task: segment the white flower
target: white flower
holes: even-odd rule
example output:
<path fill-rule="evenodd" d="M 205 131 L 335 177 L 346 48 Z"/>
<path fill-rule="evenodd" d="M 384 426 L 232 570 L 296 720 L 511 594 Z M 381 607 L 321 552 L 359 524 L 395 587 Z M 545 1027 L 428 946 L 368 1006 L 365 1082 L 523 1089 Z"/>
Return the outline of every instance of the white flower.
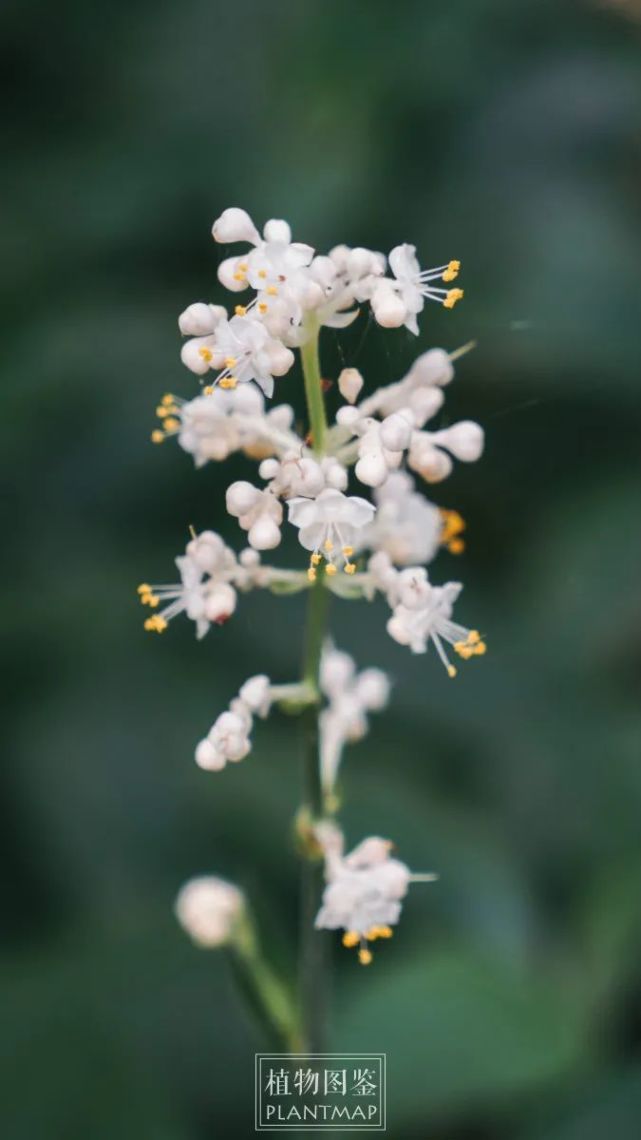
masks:
<path fill-rule="evenodd" d="M 487 645 L 477 630 L 471 630 L 451 620 L 454 604 L 462 589 L 461 583 L 451 582 L 439 587 L 430 584 L 426 570 L 422 567 L 412 567 L 397 573 L 393 581 L 388 581 L 388 599 L 393 607 L 393 614 L 387 624 L 387 631 L 398 643 L 409 647 L 413 653 L 425 653 L 431 640 L 450 677 L 455 677 L 458 670 L 450 663 L 442 642 L 450 643 L 458 655 L 464 659 L 485 654 Z"/>
<path fill-rule="evenodd" d="M 463 296 L 461 288 L 447 289 L 438 287 L 434 284 L 437 278 L 449 283 L 457 277 L 460 267 L 459 261 L 451 261 L 447 264 L 434 269 L 421 271 L 416 255 L 415 246 L 405 243 L 394 248 L 389 254 L 389 262 L 395 281 L 387 279 L 381 282 L 372 298 L 372 305 L 376 318 L 381 324 L 393 327 L 402 324 L 414 334 L 418 334 L 417 314 L 422 311 L 425 299 L 433 300 L 451 309 Z"/>
<path fill-rule="evenodd" d="M 384 484 L 375 490 L 374 494 L 377 510 L 373 521 L 359 533 L 359 548 L 366 548 L 376 551 L 384 551 L 395 565 L 406 566 L 431 562 L 439 548 L 443 532 L 443 516 L 441 511 L 416 491 L 412 477 L 404 471 L 396 471 L 391 473 Z"/>
<path fill-rule="evenodd" d="M 323 647 L 320 670 L 320 689 L 328 699 L 328 705 L 319 716 L 321 781 L 326 795 L 333 794 L 344 745 L 361 739 L 368 731 L 367 713 L 381 710 L 386 706 L 389 696 L 389 680 L 381 670 L 371 668 L 357 674 L 354 661 L 348 654 L 336 649 L 330 642 Z"/>
<path fill-rule="evenodd" d="M 180 584 L 159 586 L 145 583 L 138 587 L 140 601 L 155 611 L 162 601 L 170 603 L 144 621 L 145 630 L 162 633 L 172 618 L 183 612 L 196 623 L 197 637 L 202 638 L 208 631 L 212 623 L 223 624 L 235 611 L 237 594 L 232 585 L 237 569 L 236 557 L 215 532 L 203 532 L 191 541 L 187 546 L 185 555 L 176 559 L 181 579 Z"/>
<path fill-rule="evenodd" d="M 391 937 L 393 925 L 398 922 L 404 898 L 412 881 L 434 881 L 435 875 L 413 875 L 404 863 L 391 857 L 392 842 L 378 837 L 370 837 L 360 843 L 348 856 L 342 857 L 342 837 L 336 828 L 321 828 L 316 829 L 316 836 L 325 853 L 325 871 L 328 884 L 324 891 L 322 904 L 315 921 L 316 928 L 344 930 L 343 944 L 348 947 L 359 947 L 359 961 L 364 965 L 371 963 L 372 955 L 367 942 Z"/>
<path fill-rule="evenodd" d="M 242 450 L 251 458 L 260 459 L 298 448 L 299 453 L 304 444 L 292 429 L 294 411 L 288 404 L 278 405 L 266 411 L 263 394 L 254 385 L 246 384 L 230 389 L 217 386 L 188 402 L 170 394 L 164 396 L 155 411 L 163 426 L 152 433 L 152 441 L 159 444 L 171 436 L 177 436 L 180 446 L 194 457 L 196 466 L 200 467 L 210 460 L 222 461 L 235 451 Z"/>
<path fill-rule="evenodd" d="M 277 497 L 269 490 L 262 490 L 245 481 L 237 481 L 228 488 L 226 495 L 226 504 L 228 512 L 237 519 L 241 527 L 248 532 L 248 541 L 253 548 L 260 551 L 275 548 L 281 541 L 280 527 L 283 519 L 283 508 Z"/>
<path fill-rule="evenodd" d="M 181 350 L 181 361 L 193 372 L 202 376 L 209 370 L 216 347 L 215 331 L 228 318 L 225 307 L 198 302 L 190 305 L 179 317 L 179 326 L 181 333 L 192 338 L 185 343 Z"/>
<path fill-rule="evenodd" d="M 204 948 L 218 948 L 232 941 L 235 926 L 243 910 L 245 904 L 243 894 L 238 888 L 222 879 L 212 876 L 201 876 L 188 881 L 181 889 L 176 900 L 175 911 L 179 923 L 196 944 Z"/>
<path fill-rule="evenodd" d="M 315 576 L 315 568 L 324 557 L 327 563 L 325 572 L 331 574 L 336 572 L 336 563 L 342 556 L 346 573 L 355 573 L 355 564 L 350 561 L 357 532 L 371 520 L 376 508 L 364 498 L 344 495 L 341 491 L 330 488 L 321 492 L 315 500 L 299 497 L 288 500 L 289 521 L 299 529 L 299 541 L 304 548 L 312 552 L 309 576 Z"/>

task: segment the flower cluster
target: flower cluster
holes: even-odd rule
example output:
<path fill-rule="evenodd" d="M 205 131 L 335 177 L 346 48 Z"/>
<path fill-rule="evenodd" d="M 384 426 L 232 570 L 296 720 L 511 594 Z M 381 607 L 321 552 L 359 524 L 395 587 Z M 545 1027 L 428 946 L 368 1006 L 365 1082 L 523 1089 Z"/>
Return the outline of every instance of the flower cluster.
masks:
<path fill-rule="evenodd" d="M 316 827 L 316 837 L 324 855 L 326 886 L 315 924 L 318 929 L 343 929 L 343 945 L 349 948 L 357 947 L 360 964 L 367 965 L 373 960 L 368 942 L 392 937 L 392 928 L 399 920 L 403 900 L 411 883 L 433 881 L 438 877 L 434 874 L 414 874 L 400 861 L 392 857 L 393 843 L 379 837 L 370 837 L 364 840 L 348 854 L 344 855 L 344 836 L 336 824 L 324 822 Z"/>
<path fill-rule="evenodd" d="M 319 330 L 346 328 L 366 305 L 380 327 L 418 333 L 418 317 L 429 299 L 450 310 L 464 295 L 454 283 L 461 265 L 455 259 L 422 271 L 413 245 L 399 244 L 389 254 L 340 244 L 324 255 L 295 240 L 286 221 L 271 219 L 260 232 L 245 210 L 230 207 L 212 225 L 214 242 L 231 248 L 218 266 L 218 280 L 237 302 L 229 307 L 203 301 L 190 304 L 179 317 L 183 363 L 199 380 L 200 390 L 189 399 L 166 393 L 156 409 L 159 425 L 151 435 L 157 444 L 173 436 L 199 467 L 239 452 L 257 465 L 254 475 L 232 482 L 225 494 L 226 511 L 243 533 L 243 548 L 238 555 L 212 531 L 193 535 L 178 563 L 179 584 L 139 587 L 140 600 L 152 611 L 144 627 L 160 633 L 180 611 L 194 621 L 198 638 L 233 615 L 240 593 L 259 587 L 282 593 L 325 590 L 345 599 L 385 599 L 390 611 L 385 628 L 396 643 L 420 654 L 432 646 L 451 678 L 458 672 L 445 651 L 449 645 L 462 661 L 487 652 L 481 633 L 455 622 L 453 612 L 462 587 L 458 581 L 433 584 L 427 569 L 443 547 L 453 556 L 463 553 L 465 522 L 459 513 L 432 504 L 417 486 L 417 479 L 432 486 L 446 479 L 456 463 L 473 463 L 483 454 L 483 429 L 472 420 L 438 423 L 456 360 L 470 345 L 451 353 L 437 347 L 423 352 L 395 382 L 370 390 L 358 369 L 346 366 L 336 380 L 342 403 L 328 425 L 318 355 Z M 196 763 L 214 772 L 249 755 L 254 722 L 279 704 L 318 707 L 320 782 L 327 816 L 335 811 L 337 777 L 345 745 L 365 736 L 369 715 L 386 707 L 390 687 L 387 677 L 376 668 L 358 672 L 352 658 L 317 637 L 317 660 L 302 682 L 276 686 L 262 673 L 249 679 L 196 748 Z M 418 877 L 390 855 L 390 843 L 371 837 L 345 856 L 342 835 L 334 823 L 314 821 L 328 880 L 316 926 L 344 929 L 344 944 L 358 946 L 360 961 L 370 962 L 369 941 L 390 935 L 409 884 Z M 310 431 L 299 430 L 291 402 L 268 404 L 278 383 L 294 398 L 296 380 L 287 379 L 299 349 L 303 365 Z M 307 555 L 290 570 L 262 563 L 261 553 L 277 549 L 289 524 Z M 212 880 L 198 880 L 178 908 L 182 923 L 193 932 L 198 922 L 183 915 L 207 914 Z"/>

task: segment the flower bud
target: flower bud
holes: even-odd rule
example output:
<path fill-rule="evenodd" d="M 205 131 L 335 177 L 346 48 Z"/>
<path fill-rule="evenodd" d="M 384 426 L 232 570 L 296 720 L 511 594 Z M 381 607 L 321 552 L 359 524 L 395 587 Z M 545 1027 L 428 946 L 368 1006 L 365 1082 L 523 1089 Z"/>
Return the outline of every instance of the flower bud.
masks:
<path fill-rule="evenodd" d="M 277 340 L 273 340 L 266 345 L 265 350 L 269 363 L 269 370 L 272 376 L 281 376 L 287 373 L 294 363 L 294 355 L 292 351 Z"/>
<path fill-rule="evenodd" d="M 210 622 L 221 623 L 230 617 L 236 609 L 237 597 L 235 590 L 228 582 L 217 582 L 212 588 L 205 599 L 205 615 Z"/>
<path fill-rule="evenodd" d="M 240 208 L 231 207 L 225 210 L 214 223 L 212 229 L 212 235 L 215 241 L 222 244 L 228 244 L 243 241 L 256 245 L 260 243 L 260 236 L 247 212 Z"/>
<path fill-rule="evenodd" d="M 382 423 L 380 430 L 380 437 L 385 449 L 394 452 L 402 451 L 409 446 L 413 428 L 413 417 L 409 409 L 389 415 Z"/>
<path fill-rule="evenodd" d="M 482 454 L 484 443 L 484 433 L 482 428 L 476 423 L 472 421 L 462 421 L 434 434 L 433 441 L 446 448 L 459 460 L 465 462 L 475 462 Z"/>
<path fill-rule="evenodd" d="M 211 305 L 201 302 L 191 304 L 179 317 L 178 321 L 180 331 L 183 335 L 200 336 L 211 334 L 220 320 L 226 318 L 227 314 L 226 309 L 219 305 Z"/>
<path fill-rule="evenodd" d="M 346 368 L 341 371 L 338 380 L 338 385 L 341 395 L 351 404 L 355 403 L 362 389 L 364 383 L 363 378 L 359 371 L 355 368 Z"/>
<path fill-rule="evenodd" d="M 281 242 L 287 244 L 291 242 L 292 235 L 290 226 L 286 221 L 277 219 L 270 219 L 265 224 L 263 230 L 263 235 L 266 242 Z"/>
<path fill-rule="evenodd" d="M 280 528 L 271 516 L 266 513 L 262 513 L 249 529 L 248 534 L 248 540 L 251 546 L 257 550 L 267 550 L 272 549 L 279 545 L 281 538 Z"/>
<path fill-rule="evenodd" d="M 175 906 L 175 912 L 180 924 L 196 944 L 204 948 L 216 948 L 224 945 L 232 939 L 234 927 L 240 916 L 244 907 L 244 896 L 238 888 L 219 878 L 212 876 L 203 876 L 191 880 L 182 887 L 178 895 Z"/>
<path fill-rule="evenodd" d="M 440 348 L 433 348 L 422 354 L 415 360 L 408 374 L 416 384 L 423 386 L 445 386 L 451 381 L 454 375 L 454 368 L 447 352 Z"/>
<path fill-rule="evenodd" d="M 195 762 L 201 769 L 211 771 L 217 771 L 221 770 L 225 767 L 226 761 L 225 757 L 212 743 L 209 739 L 205 738 L 198 743 L 195 752 Z"/>
<path fill-rule="evenodd" d="M 228 513 L 235 517 L 240 517 L 248 513 L 256 504 L 261 494 L 259 490 L 247 481 L 236 481 L 228 487 L 226 494 L 226 506 Z"/>
<path fill-rule="evenodd" d="M 366 486 L 377 487 L 382 485 L 386 480 L 388 473 L 388 467 L 385 459 L 381 452 L 364 455 L 357 461 L 355 468 L 355 473 L 358 480 Z"/>
<path fill-rule="evenodd" d="M 375 318 L 378 324 L 387 328 L 401 327 L 407 316 L 407 309 L 404 303 L 395 291 L 388 286 L 380 285 L 373 294 L 371 303 Z"/>
<path fill-rule="evenodd" d="M 360 699 L 368 710 L 376 711 L 384 708 L 389 698 L 389 691 L 390 687 L 388 679 L 384 672 L 374 667 L 363 671 L 359 676 L 357 682 L 357 692 Z"/>

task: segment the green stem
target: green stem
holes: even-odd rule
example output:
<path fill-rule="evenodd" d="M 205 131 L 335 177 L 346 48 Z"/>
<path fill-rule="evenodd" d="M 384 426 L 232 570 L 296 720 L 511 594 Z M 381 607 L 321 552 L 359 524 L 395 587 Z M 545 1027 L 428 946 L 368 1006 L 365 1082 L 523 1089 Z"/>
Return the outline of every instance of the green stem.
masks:
<path fill-rule="evenodd" d="M 313 450 L 317 454 L 323 454 L 327 425 L 325 408 L 322 389 L 322 383 L 318 345 L 319 337 L 319 325 L 314 318 L 308 317 L 305 323 L 307 339 L 301 348 L 301 358 L 304 380 L 305 392 Z"/>
<path fill-rule="evenodd" d="M 315 929 L 314 920 L 319 907 L 323 884 L 323 867 L 312 835 L 303 846 L 303 859 L 301 871 L 301 931 L 299 975 L 302 1031 L 306 1050 L 313 1052 L 325 1052 L 327 1024 L 328 946 L 326 934 Z M 309 592 L 306 624 L 302 680 L 310 691 L 316 694 L 316 702 L 303 713 L 304 752 L 303 759 L 303 802 L 302 817 L 311 823 L 323 816 L 323 793 L 320 770 L 318 708 L 320 697 L 319 678 L 322 649 L 325 637 L 329 594 L 325 587 L 323 570 L 318 566 L 316 580 Z M 317 323 L 307 325 L 308 339 L 301 350 L 305 389 L 313 448 L 316 454 L 322 454 L 326 429 L 326 421 L 318 349 L 319 329 Z"/>
<path fill-rule="evenodd" d="M 297 1052 L 302 1049 L 302 1036 L 292 995 L 263 957 L 254 925 L 249 913 L 245 912 L 239 922 L 233 939 L 229 947 L 231 964 L 238 986 L 254 1016 L 275 1049 Z"/>

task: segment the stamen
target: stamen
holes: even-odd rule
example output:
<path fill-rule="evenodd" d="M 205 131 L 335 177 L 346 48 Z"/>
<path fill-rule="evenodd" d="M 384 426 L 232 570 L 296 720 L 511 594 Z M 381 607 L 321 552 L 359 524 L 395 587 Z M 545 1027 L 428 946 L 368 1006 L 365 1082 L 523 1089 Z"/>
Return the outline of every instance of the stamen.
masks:
<path fill-rule="evenodd" d="M 159 444 L 163 442 L 166 437 L 164 432 L 156 428 L 151 434 L 151 441 L 155 444 Z"/>
<path fill-rule="evenodd" d="M 227 376 L 229 377 L 224 377 L 219 381 L 219 385 L 222 389 L 227 390 L 231 390 L 235 389 L 238 383 L 238 378 L 233 376 Z"/>
<path fill-rule="evenodd" d="M 265 291 L 267 295 L 272 296 L 278 296 L 278 291 L 277 287 L 272 285 L 267 287 Z"/>
<path fill-rule="evenodd" d="M 328 537 L 323 544 L 324 549 L 328 552 L 334 551 L 334 544 Z"/>
<path fill-rule="evenodd" d="M 353 553 L 353 548 L 350 546 L 342 546 L 342 554 L 348 557 L 352 555 Z"/>
<path fill-rule="evenodd" d="M 359 944 L 360 940 L 360 935 L 355 931 L 347 931 L 343 934 L 342 941 L 343 946 L 347 948 L 352 948 Z"/>
<path fill-rule="evenodd" d="M 356 565 L 353 563 L 347 562 L 343 568 L 345 573 L 352 575 L 356 572 Z"/>
<path fill-rule="evenodd" d="M 310 566 L 307 571 L 307 577 L 310 582 L 314 582 L 316 580 L 317 574 L 315 567 Z"/>
<path fill-rule="evenodd" d="M 460 289 L 456 288 L 448 291 L 446 296 L 442 303 L 445 308 L 452 309 L 458 301 L 462 299 L 464 295 L 464 291 Z"/>
<path fill-rule="evenodd" d="M 227 356 L 224 361 L 225 367 L 230 370 L 232 370 L 236 367 L 237 363 L 237 359 L 232 356 Z"/>
<path fill-rule="evenodd" d="M 360 964 L 365 966 L 371 964 L 373 957 L 372 952 L 365 946 L 361 946 L 358 953 L 358 956 Z"/>
<path fill-rule="evenodd" d="M 460 270 L 460 261 L 456 260 L 450 261 L 446 270 L 442 275 L 442 280 L 448 283 L 456 278 Z"/>
<path fill-rule="evenodd" d="M 332 563 L 327 563 L 325 567 L 325 574 L 329 576 L 334 576 L 337 572 L 336 566 Z"/>
<path fill-rule="evenodd" d="M 235 306 L 235 310 L 234 311 L 236 316 L 243 317 L 247 314 L 247 307 L 240 305 Z"/>
<path fill-rule="evenodd" d="M 167 622 L 159 615 L 154 615 L 144 621 L 144 629 L 147 631 L 152 631 L 161 634 L 167 627 Z"/>

